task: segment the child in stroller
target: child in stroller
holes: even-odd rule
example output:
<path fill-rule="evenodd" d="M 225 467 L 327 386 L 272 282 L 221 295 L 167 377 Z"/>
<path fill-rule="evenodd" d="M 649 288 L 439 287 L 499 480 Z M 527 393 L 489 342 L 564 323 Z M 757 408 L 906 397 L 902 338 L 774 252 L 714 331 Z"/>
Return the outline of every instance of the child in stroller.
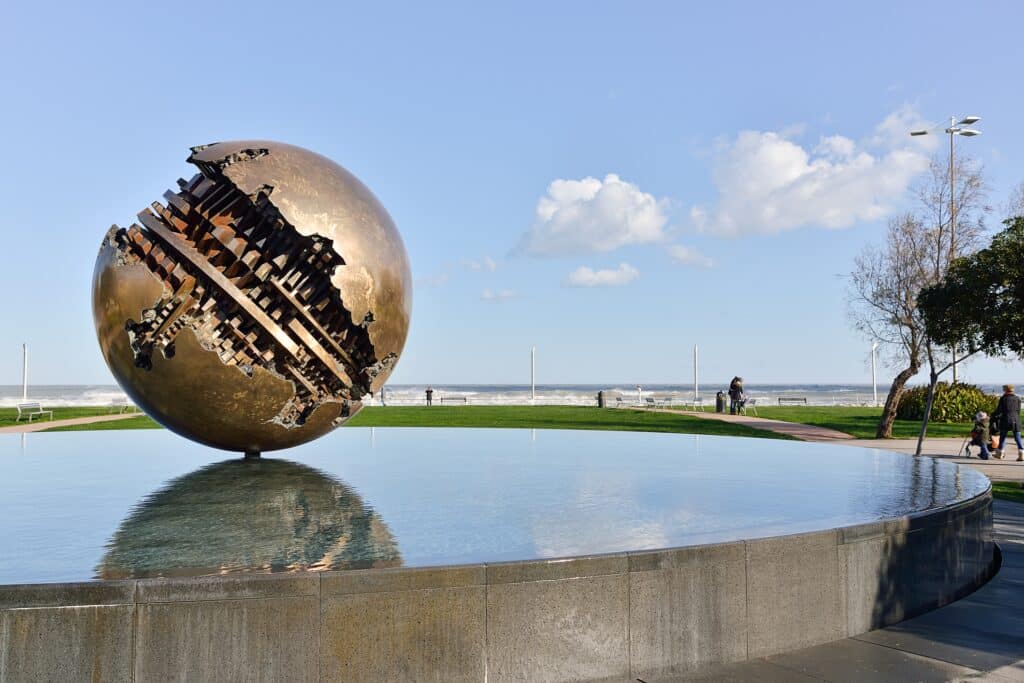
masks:
<path fill-rule="evenodd" d="M 966 457 L 971 457 L 970 446 L 979 446 L 979 459 L 988 460 L 990 456 L 990 449 L 994 449 L 995 445 L 992 441 L 989 416 L 983 411 L 979 411 L 975 416 L 975 421 L 969 438 L 970 442 L 963 449 Z"/>

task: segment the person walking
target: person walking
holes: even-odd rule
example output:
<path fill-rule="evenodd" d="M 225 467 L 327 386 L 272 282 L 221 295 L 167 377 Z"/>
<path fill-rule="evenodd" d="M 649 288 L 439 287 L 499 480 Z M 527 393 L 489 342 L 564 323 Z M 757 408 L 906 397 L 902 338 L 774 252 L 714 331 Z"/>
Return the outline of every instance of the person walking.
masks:
<path fill-rule="evenodd" d="M 1021 438 L 1021 398 L 1013 392 L 1015 388 L 1011 383 L 1003 386 L 1004 392 L 993 415 L 993 422 L 998 421 L 1000 437 L 998 447 L 993 454 L 995 458 L 1002 459 L 1007 434 L 1012 432 L 1018 449 L 1018 462 L 1024 462 L 1024 445 Z"/>
<path fill-rule="evenodd" d="M 426 406 L 432 406 L 432 398 L 434 391 L 431 386 L 428 386 L 425 392 L 426 398 Z"/>
<path fill-rule="evenodd" d="M 743 378 L 736 375 L 731 382 L 728 393 L 730 400 L 730 414 L 735 415 L 739 413 L 743 407 L 745 400 L 743 389 Z"/>
<path fill-rule="evenodd" d="M 975 416 L 975 420 L 971 435 L 972 439 L 971 444 L 980 447 L 979 459 L 988 460 L 990 456 L 989 445 L 991 438 L 989 416 L 983 411 L 979 411 Z"/>

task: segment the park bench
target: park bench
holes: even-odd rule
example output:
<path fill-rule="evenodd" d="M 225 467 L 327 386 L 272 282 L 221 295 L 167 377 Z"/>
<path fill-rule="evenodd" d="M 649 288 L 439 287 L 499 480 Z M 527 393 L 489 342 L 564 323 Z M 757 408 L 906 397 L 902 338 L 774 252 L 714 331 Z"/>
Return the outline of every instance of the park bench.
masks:
<path fill-rule="evenodd" d="M 807 405 L 807 401 L 806 397 L 778 397 L 778 405 Z"/>
<path fill-rule="evenodd" d="M 705 405 L 703 397 L 696 397 L 691 403 L 694 411 L 704 412 L 705 408 Z"/>
<path fill-rule="evenodd" d="M 647 397 L 645 400 L 645 406 L 648 408 L 655 408 L 656 406 L 656 402 L 655 398 L 651 397 Z"/>
<path fill-rule="evenodd" d="M 121 397 L 112 399 L 110 408 L 112 413 L 115 409 L 118 413 L 130 412 L 134 412 L 136 408 L 133 404 L 128 401 L 126 397 Z"/>
<path fill-rule="evenodd" d="M 757 408 L 756 410 L 757 398 L 746 398 L 740 405 L 740 412 L 743 414 L 747 414 L 748 409 L 753 411 L 753 415 L 757 416 Z M 807 399 L 803 399 L 805 403 Z"/>
<path fill-rule="evenodd" d="M 468 404 L 468 397 L 441 397 L 439 400 L 440 404 L 451 403 L 457 403 Z"/>
<path fill-rule="evenodd" d="M 17 404 L 17 413 L 16 422 L 20 422 L 23 416 L 27 418 L 30 423 L 34 417 L 48 415 L 52 420 L 53 414 L 53 410 L 43 410 L 39 402 L 25 402 Z"/>

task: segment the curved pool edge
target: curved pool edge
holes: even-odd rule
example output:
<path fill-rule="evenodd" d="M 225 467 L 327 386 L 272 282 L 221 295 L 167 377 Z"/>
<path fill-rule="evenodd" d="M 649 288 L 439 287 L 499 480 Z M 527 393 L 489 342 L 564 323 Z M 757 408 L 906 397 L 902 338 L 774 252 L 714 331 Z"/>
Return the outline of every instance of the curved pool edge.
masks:
<path fill-rule="evenodd" d="M 686 547 L 553 559 L 434 567 L 0 586 L 0 680 L 89 678 L 98 673 L 112 680 L 253 678 L 275 680 L 327 680 L 564 681 L 656 679 L 719 664 L 741 661 L 857 635 L 948 604 L 981 586 L 995 572 L 991 489 L 955 505 L 876 522 L 790 535 Z"/>

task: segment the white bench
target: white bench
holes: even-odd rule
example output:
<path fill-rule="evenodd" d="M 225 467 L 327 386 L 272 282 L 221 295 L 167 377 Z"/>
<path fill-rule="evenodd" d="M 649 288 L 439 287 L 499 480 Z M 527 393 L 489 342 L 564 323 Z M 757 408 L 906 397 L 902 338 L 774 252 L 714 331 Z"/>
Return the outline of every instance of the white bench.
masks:
<path fill-rule="evenodd" d="M 807 405 L 807 397 L 778 397 L 778 406 L 789 405 Z"/>
<path fill-rule="evenodd" d="M 748 408 L 753 411 L 754 416 L 758 416 L 756 407 L 757 399 L 755 398 L 746 398 L 740 405 L 740 409 L 739 409 L 742 414 L 747 414 Z"/>
<path fill-rule="evenodd" d="M 134 404 L 129 402 L 126 397 L 116 398 L 111 400 L 111 412 L 115 410 L 119 413 L 133 412 L 137 409 Z"/>
<path fill-rule="evenodd" d="M 27 418 L 30 423 L 34 417 L 48 415 L 52 420 L 53 416 L 53 410 L 43 410 L 39 402 L 25 402 L 17 404 L 17 413 L 16 422 L 20 422 L 23 416 Z"/>
<path fill-rule="evenodd" d="M 468 397 L 441 397 L 438 402 L 442 405 L 446 403 L 457 403 L 468 404 Z"/>

